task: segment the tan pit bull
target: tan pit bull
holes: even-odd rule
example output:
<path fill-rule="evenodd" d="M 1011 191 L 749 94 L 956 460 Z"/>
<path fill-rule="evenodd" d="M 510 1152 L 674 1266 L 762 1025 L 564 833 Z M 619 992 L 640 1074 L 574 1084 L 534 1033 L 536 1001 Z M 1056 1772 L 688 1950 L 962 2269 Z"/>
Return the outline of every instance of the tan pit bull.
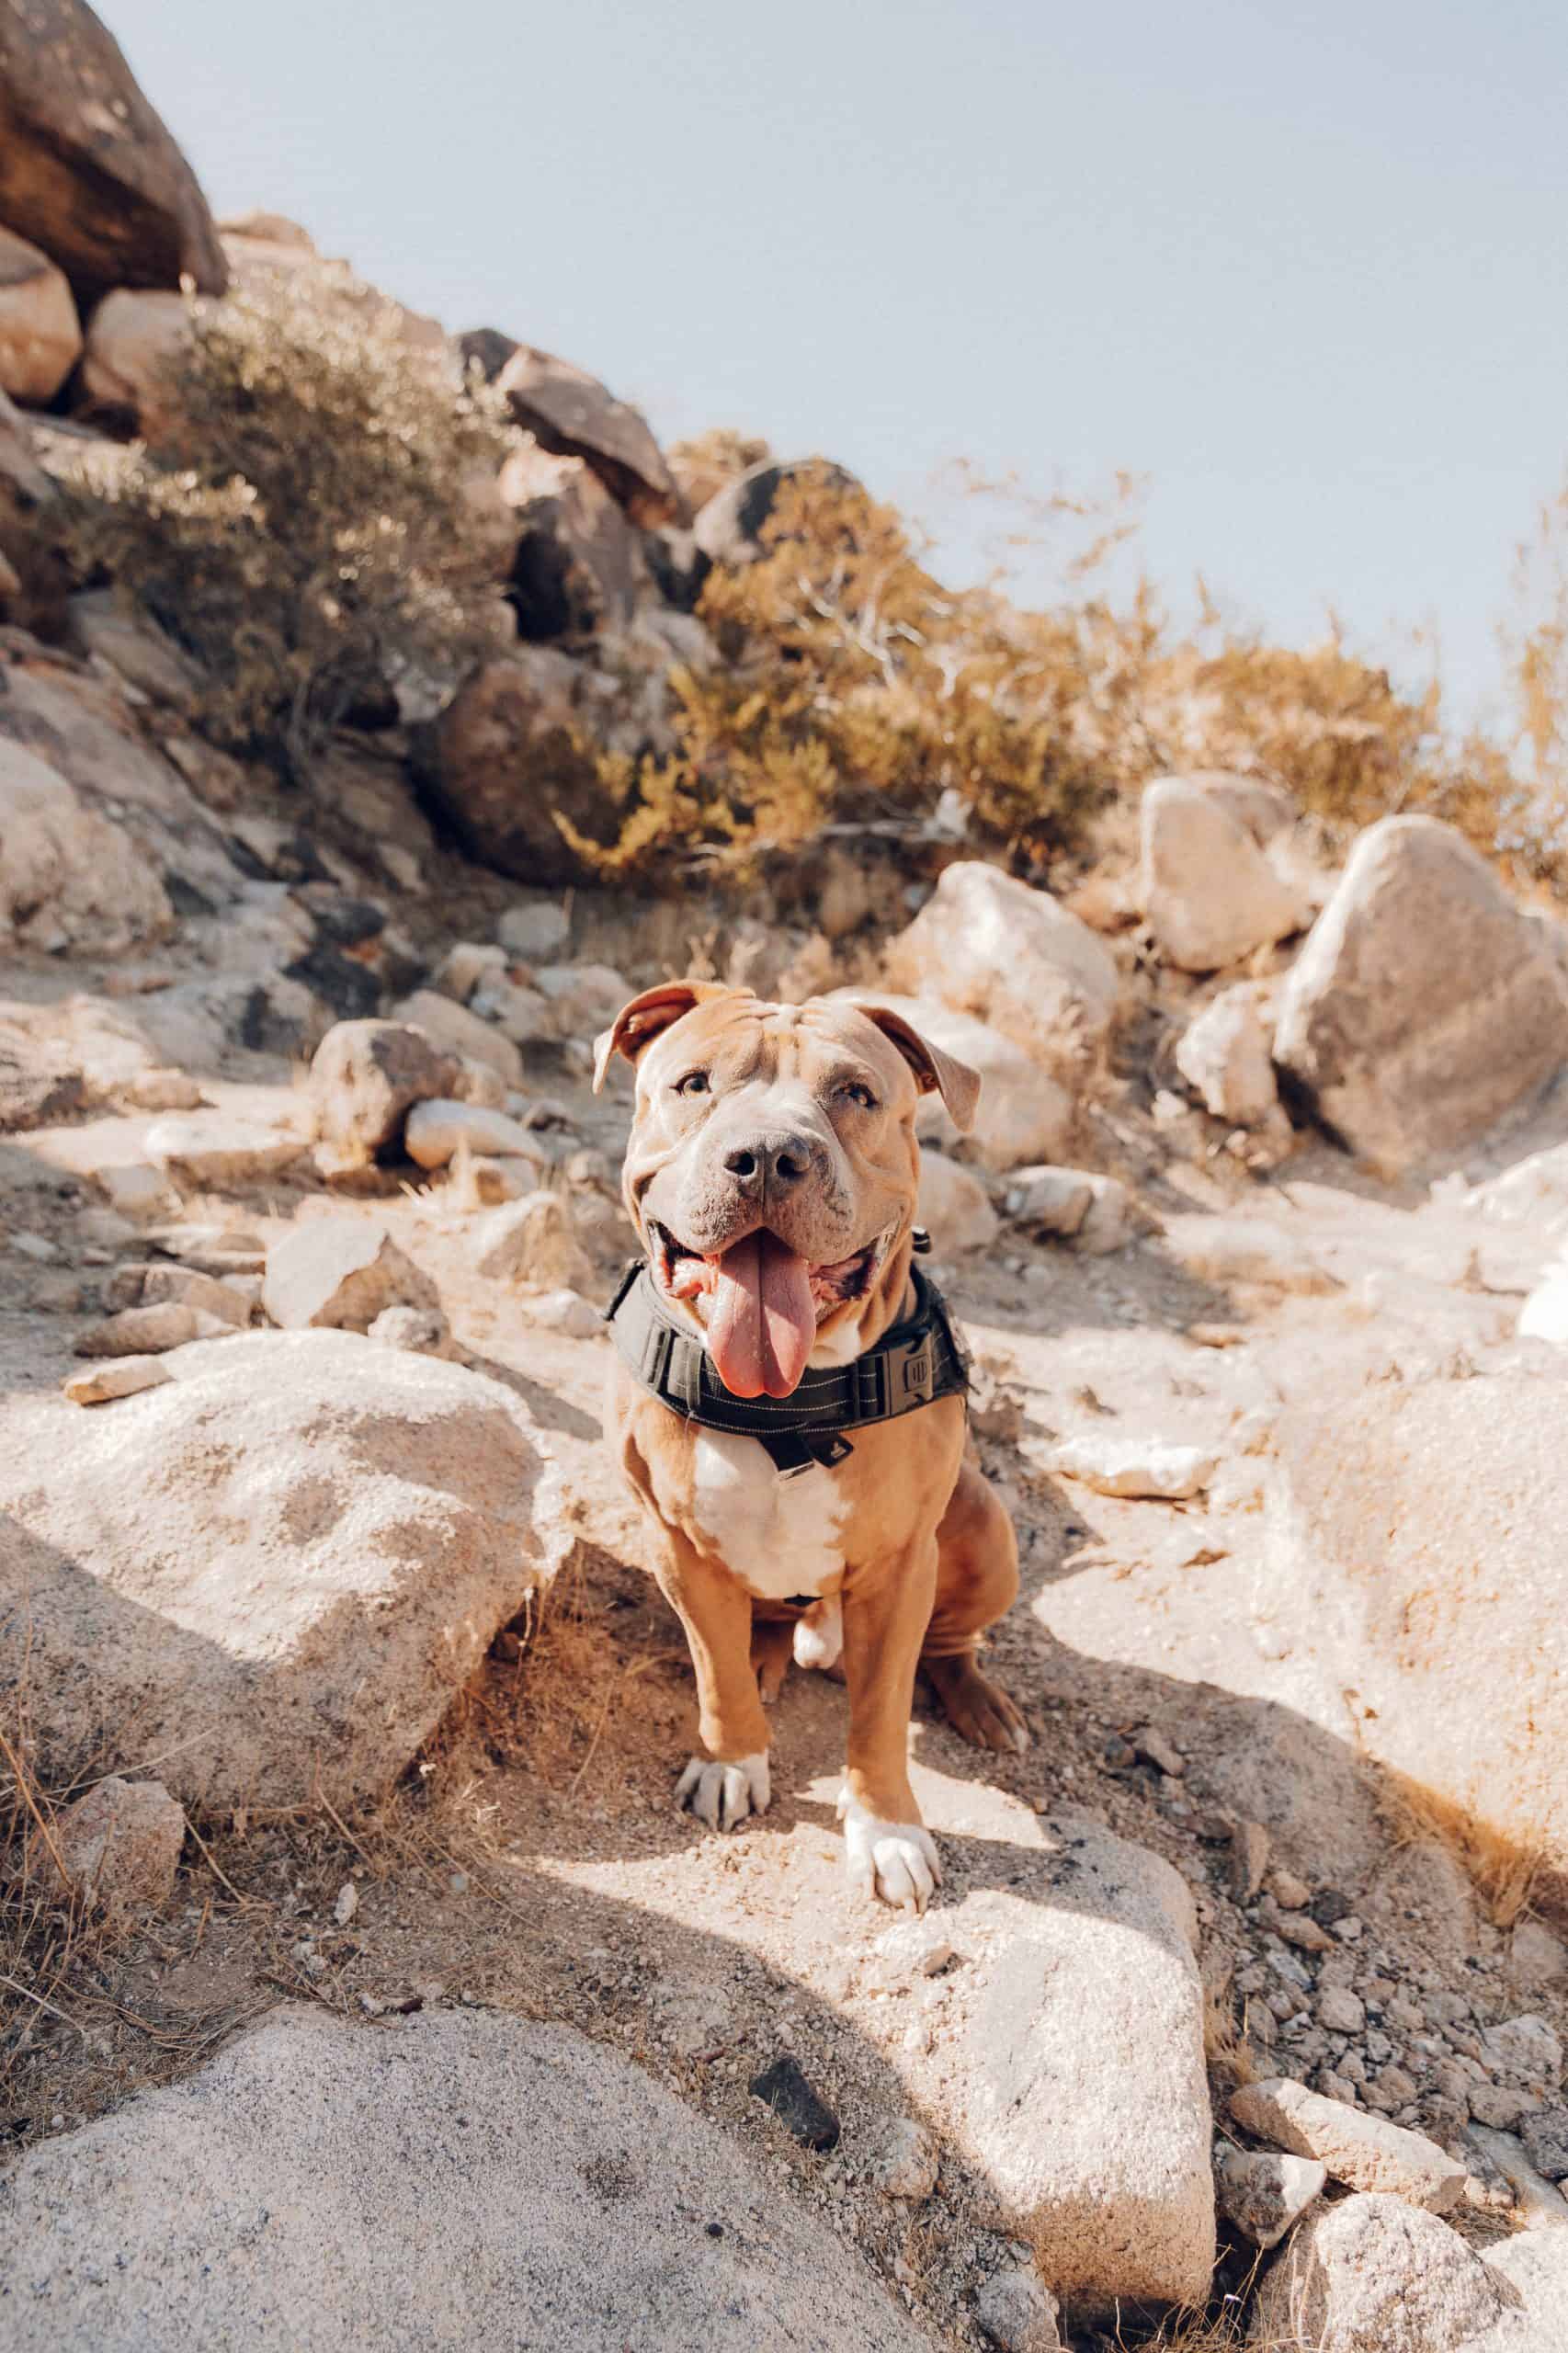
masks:
<path fill-rule="evenodd" d="M 660 1538 L 656 1577 L 687 1632 L 699 1689 L 703 1751 L 684 1768 L 676 1799 L 711 1827 L 727 1829 L 769 1804 L 767 1700 L 776 1697 L 791 1653 L 801 1665 L 843 1667 L 850 1705 L 846 1774 L 839 1804 L 854 1885 L 923 1910 L 941 1872 L 909 1784 L 906 1740 L 917 1664 L 925 1669 L 955 1728 L 980 1745 L 1022 1750 L 1028 1741 L 1018 1709 L 976 1665 L 977 1638 L 1015 1598 L 1018 1576 L 1013 1528 L 966 1446 L 965 1401 L 956 1392 L 851 1432 L 841 1461 L 783 1476 L 758 1438 L 690 1422 L 618 1359 L 608 1404 L 608 1433 Z M 647 1252 L 652 1314 L 701 1342 L 722 1399 L 791 1398 L 809 1370 L 852 1365 L 911 1315 L 923 1293 L 911 1269 L 919 1163 L 914 1120 L 920 1097 L 937 1090 L 960 1130 L 972 1120 L 980 1081 L 888 1009 L 835 1001 L 781 1006 L 729 987 L 680 980 L 638 996 L 597 1042 L 596 1086 L 619 1051 L 636 1067 L 636 1107 L 624 1175 L 625 1203 Z"/>

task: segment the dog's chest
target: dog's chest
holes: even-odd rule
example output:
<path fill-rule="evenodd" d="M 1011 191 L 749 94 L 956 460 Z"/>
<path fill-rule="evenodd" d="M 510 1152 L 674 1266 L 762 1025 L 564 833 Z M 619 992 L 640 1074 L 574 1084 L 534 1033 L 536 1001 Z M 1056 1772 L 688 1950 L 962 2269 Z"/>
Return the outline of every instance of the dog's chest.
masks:
<path fill-rule="evenodd" d="M 820 1593 L 843 1566 L 841 1532 L 849 1504 L 832 1471 L 820 1466 L 783 1478 L 756 1438 L 703 1429 L 694 1442 L 693 1513 L 698 1526 L 721 1560 L 760 1598 L 777 1599 Z"/>

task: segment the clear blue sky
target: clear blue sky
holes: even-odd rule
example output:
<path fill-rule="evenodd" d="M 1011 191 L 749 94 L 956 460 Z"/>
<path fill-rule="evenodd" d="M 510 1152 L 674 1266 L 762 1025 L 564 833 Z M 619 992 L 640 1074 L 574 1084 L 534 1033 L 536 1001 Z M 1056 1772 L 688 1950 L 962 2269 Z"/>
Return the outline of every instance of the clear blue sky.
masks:
<path fill-rule="evenodd" d="M 1121 466 L 1152 477 L 1145 541 L 1153 573 L 1179 602 L 1199 568 L 1235 610 L 1292 641 L 1315 638 L 1331 600 L 1363 643 L 1387 651 L 1390 627 L 1438 626 L 1451 688 L 1466 712 L 1487 704 L 1513 550 L 1568 460 L 1568 12 L 1543 0 L 1206 0 L 1195 9 L 1123 0 L 796 0 L 788 10 L 733 0 L 448 0 L 102 1 L 103 11 L 222 211 L 259 204 L 294 215 L 376 282 L 455 327 L 491 323 L 581 362 L 644 406 L 662 437 L 725 423 L 763 433 L 783 452 L 825 449 L 886 495 L 943 519 L 926 486 L 957 454 L 1039 485 L 1093 485 Z"/>

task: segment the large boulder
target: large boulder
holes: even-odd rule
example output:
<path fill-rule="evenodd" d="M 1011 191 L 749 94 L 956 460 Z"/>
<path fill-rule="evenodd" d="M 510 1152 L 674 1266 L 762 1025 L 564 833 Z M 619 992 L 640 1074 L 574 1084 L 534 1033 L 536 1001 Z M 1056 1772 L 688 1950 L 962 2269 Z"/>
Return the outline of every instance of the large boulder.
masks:
<path fill-rule="evenodd" d="M 556 822 L 557 811 L 585 835 L 597 835 L 611 810 L 587 733 L 581 698 L 585 683 L 582 667 L 549 646 L 524 646 L 483 666 L 460 689 L 444 713 L 423 733 L 416 745 L 420 790 L 430 811 L 448 824 L 469 854 L 486 865 L 538 888 L 585 880 L 584 861 Z"/>
<path fill-rule="evenodd" d="M 1440 2219 L 1390 2195 L 1367 2194 L 1320 2208 L 1301 2223 L 1267 2272 L 1254 2311 L 1248 2341 L 1267 2353 L 1299 2347 L 1305 2353 L 1548 2353 L 1545 2340 L 1532 2335 L 1517 2289 Z"/>
<path fill-rule="evenodd" d="M 46 405 L 59 390 L 82 350 L 82 337 L 74 300 L 65 276 L 35 245 L 0 226 L 0 389 L 21 402 Z"/>
<path fill-rule="evenodd" d="M 1116 961 L 1098 937 L 1051 896 L 979 861 L 961 861 L 946 868 L 932 896 L 912 924 L 889 945 L 884 964 L 891 984 L 911 995 L 937 998 L 958 1011 L 975 1016 L 1023 1048 L 1037 1067 L 1062 1076 L 1080 1076 L 1100 1059 L 1118 1006 L 1119 984 Z"/>
<path fill-rule="evenodd" d="M 185 2353 L 229 2345 L 258 2353 L 418 2353 L 430 2347 L 550 2347 L 552 2353 L 600 2353 L 620 2347 L 697 2353 L 743 2347 L 813 2353 L 930 2353 L 935 2340 L 896 2303 L 862 2257 L 729 2138 L 616 2052 L 566 2027 L 473 2010 L 437 2012 L 358 2028 L 301 2005 L 280 2008 L 183 2084 L 141 2094 L 114 2114 L 31 2150 L 0 2190 L 0 2222 L 9 2255 L 0 2300 L 8 2353 Z"/>
<path fill-rule="evenodd" d="M 973 1887 L 941 1916 L 941 1939 L 960 1960 L 930 2060 L 910 2063 L 915 2095 L 937 2109 L 1034 2253 L 1040 2275 L 1071 2308 L 1105 2313 L 1119 2302 L 1200 2301 L 1208 2289 L 1215 2251 L 1210 2114 L 1203 2052 L 1203 1995 L 1196 1957 L 1197 1917 L 1187 1885 L 1164 1860 L 1111 1835 L 1092 1816 L 1066 1807 L 1032 1820 L 1017 1801 L 963 1788 L 963 1833 L 1006 1864 L 1006 1886 Z M 917 1793 L 934 1827 L 947 1832 L 950 1795 L 917 1772 Z"/>
<path fill-rule="evenodd" d="M 0 1479 L 0 1685 L 28 1669 L 34 1723 L 45 1755 L 153 1757 L 169 1790 L 187 1805 L 349 1803 L 385 1788 L 435 1728 L 499 1628 L 554 1571 L 565 1548 L 537 1430 L 512 1392 L 455 1365 L 378 1347 L 347 1333 L 312 1331 L 202 1341 L 168 1359 L 175 1380 L 87 1416 L 58 1400 L 28 1401 L 10 1416 Z"/>
<path fill-rule="evenodd" d="M 522 640 L 534 642 L 585 635 L 602 627 L 627 626 L 652 585 L 642 536 L 586 460 L 551 455 L 535 446 L 525 446 L 510 455 L 499 477 L 500 496 L 514 516 L 516 546 L 506 591 Z"/>
<path fill-rule="evenodd" d="M 1305 927 L 1312 916 L 1299 892 L 1277 871 L 1248 819 L 1250 805 L 1199 779 L 1167 778 L 1148 787 L 1142 803 L 1142 903 L 1157 947 L 1166 962 L 1195 974 L 1224 969 Z"/>
<path fill-rule="evenodd" d="M 50 952 L 108 955 L 166 935 L 173 927 L 173 912 L 161 882 L 124 830 L 96 813 L 68 779 L 28 750 L 0 733 L 0 940 Z"/>
<path fill-rule="evenodd" d="M 1340 883 L 1280 991 L 1274 1058 L 1311 1098 L 1322 1119 L 1352 1149 L 1390 1171 L 1466 1147 L 1568 1063 L 1568 995 L 1545 924 L 1520 912 L 1485 860 L 1452 829 L 1428 817 L 1385 819 L 1359 837 Z"/>
<path fill-rule="evenodd" d="M 420 1102 L 452 1096 L 461 1074 L 461 1056 L 429 1037 L 425 1029 L 409 1022 L 363 1020 L 337 1023 L 324 1037 L 312 1062 L 308 1087 L 315 1133 L 335 1166 L 362 1167 L 375 1160 L 402 1158 L 404 1130 L 409 1111 Z"/>
<path fill-rule="evenodd" d="M 580 458 L 591 468 L 635 524 L 645 529 L 680 519 L 680 496 L 655 439 L 639 410 L 614 397 L 603 384 L 574 365 L 527 345 L 517 345 L 495 379 L 517 423 L 528 429 L 545 450 L 556 455 Z"/>
<path fill-rule="evenodd" d="M 1493 1843 L 1534 1856 L 1558 1875 L 1568 1873 L 1568 1664 L 1561 1631 L 1568 1612 L 1568 1460 L 1562 1438 L 1568 1391 L 1561 1374 L 1531 1366 L 1465 1379 L 1375 1384 L 1347 1396 L 1334 1391 L 1297 1406 L 1278 1424 L 1267 1510 L 1269 1610 L 1279 1654 L 1315 1655 L 1326 1686 L 1353 1692 L 1358 1741 L 1369 1755 L 1435 1798 L 1444 1813 L 1474 1821 Z"/>
<path fill-rule="evenodd" d="M 191 341 L 191 315 L 182 294 L 122 289 L 109 293 L 96 306 L 87 322 L 83 365 L 73 404 L 81 413 L 108 425 L 157 442 L 177 420 L 178 404 L 176 371 Z"/>
<path fill-rule="evenodd" d="M 28 0 L 0 9 L 0 219 L 58 262 L 80 295 L 89 296 L 116 286 L 177 288 L 186 277 L 203 293 L 222 294 L 228 271 L 214 223 L 190 167 L 140 88 L 119 48 L 85 0 Z"/>
<path fill-rule="evenodd" d="M 931 1043 L 972 1068 L 982 1079 L 981 1096 L 971 1131 L 962 1140 L 937 1093 L 923 1097 L 916 1113 L 916 1131 L 921 1139 L 949 1150 L 963 1142 L 970 1155 L 1001 1173 L 1026 1164 L 1062 1159 L 1068 1152 L 1075 1119 L 1074 1100 L 1065 1087 L 1044 1074 L 1027 1051 L 982 1020 L 957 1011 L 935 995 L 906 997 L 890 992 L 851 987 L 833 993 L 837 998 L 876 1004 L 897 1012 Z"/>

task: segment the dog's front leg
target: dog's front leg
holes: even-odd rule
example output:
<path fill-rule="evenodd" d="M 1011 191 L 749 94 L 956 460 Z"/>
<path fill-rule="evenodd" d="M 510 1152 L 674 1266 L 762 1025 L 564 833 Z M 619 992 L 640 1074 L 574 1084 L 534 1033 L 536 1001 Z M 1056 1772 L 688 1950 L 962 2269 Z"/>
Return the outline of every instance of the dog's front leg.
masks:
<path fill-rule="evenodd" d="M 730 1830 L 752 1813 L 763 1813 L 769 1804 L 768 1731 L 751 1660 L 752 1597 L 727 1569 L 702 1557 L 680 1535 L 666 1530 L 667 1540 L 657 1580 L 685 1628 L 698 1686 L 700 1736 L 706 1754 L 690 1757 L 676 1785 L 676 1802 L 712 1828 Z"/>
<path fill-rule="evenodd" d="M 935 1843 L 924 1826 L 909 1781 L 907 1751 L 916 1662 L 935 1598 L 938 1548 L 929 1536 L 846 1582 L 844 1598 L 844 1665 L 851 1706 L 846 1772 L 838 1809 L 845 1826 L 847 1866 L 853 1885 L 895 1904 L 923 1912 L 941 1876 Z"/>

